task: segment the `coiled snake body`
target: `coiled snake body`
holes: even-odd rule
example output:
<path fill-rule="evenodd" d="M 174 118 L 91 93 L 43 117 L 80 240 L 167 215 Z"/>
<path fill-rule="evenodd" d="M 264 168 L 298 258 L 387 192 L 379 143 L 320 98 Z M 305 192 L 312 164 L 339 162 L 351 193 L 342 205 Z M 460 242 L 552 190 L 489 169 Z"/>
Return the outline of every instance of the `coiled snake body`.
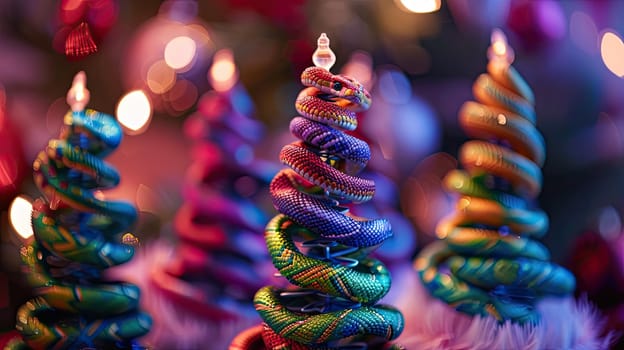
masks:
<path fill-rule="evenodd" d="M 447 189 L 459 195 L 455 212 L 437 226 L 437 235 L 444 240 L 431 245 L 423 250 L 415 262 L 415 266 L 424 284 L 434 296 L 463 312 L 480 315 L 491 315 L 501 321 L 510 320 L 520 323 L 536 323 L 539 318 L 534 305 L 537 299 L 547 295 L 565 296 L 574 290 L 574 278 L 568 271 L 548 261 L 550 256 L 548 249 L 536 240 L 547 232 L 548 218 L 544 212 L 533 207 L 532 202 L 541 191 L 542 179 L 541 168 L 545 157 L 544 139 L 535 126 L 534 98 L 531 89 L 512 66 L 505 67 L 490 61 L 487 74 L 483 74 L 474 82 L 473 91 L 478 102 L 465 102 L 459 113 L 460 125 L 472 139 L 461 146 L 459 159 L 465 170 L 454 170 L 444 179 Z"/>
<path fill-rule="evenodd" d="M 51 140 L 46 149 L 39 154 L 34 163 L 34 181 L 46 197 L 34 202 L 32 221 L 36 241 L 22 249 L 22 257 L 29 270 L 27 277 L 37 295 L 18 310 L 16 329 L 22 334 L 25 344 L 33 349 L 136 348 L 133 339 L 148 333 L 151 325 L 151 317 L 137 310 L 139 299 L 139 288 L 132 284 L 100 281 L 102 270 L 128 261 L 133 255 L 133 247 L 118 242 L 119 235 L 136 219 L 136 211 L 130 203 L 104 200 L 97 197 L 94 190 L 116 186 L 119 181 L 118 172 L 101 160 L 119 145 L 122 133 L 118 124 L 111 116 L 91 110 L 69 113 L 65 117 L 65 126 L 59 139 Z M 23 344 L 13 343 L 12 348 L 22 348 Z"/>
<path fill-rule="evenodd" d="M 356 176 L 370 158 L 370 150 L 365 142 L 344 133 L 339 129 L 354 130 L 357 125 L 355 112 L 369 108 L 370 96 L 360 84 L 345 76 L 335 75 L 321 67 L 309 67 L 302 74 L 301 81 L 307 88 L 301 91 L 296 101 L 296 108 L 300 116 L 295 117 L 290 124 L 291 133 L 301 140 L 285 146 L 280 153 L 280 160 L 291 168 L 279 172 L 271 182 L 270 189 L 274 205 L 281 214 L 273 218 L 266 227 L 265 240 L 274 265 L 281 275 L 300 288 L 281 290 L 270 286 L 259 289 L 254 299 L 255 307 L 266 323 L 236 338 L 229 349 L 250 349 L 262 338 L 267 349 L 325 349 L 376 343 L 387 348 L 386 341 L 396 338 L 402 332 L 403 320 L 401 313 L 390 307 L 374 304 L 389 291 L 391 281 L 388 269 L 380 262 L 365 256 L 392 234 L 390 224 L 384 219 L 369 220 L 350 215 L 340 204 L 370 200 L 374 193 L 374 183 Z M 302 237 L 303 243 L 295 240 Z"/>

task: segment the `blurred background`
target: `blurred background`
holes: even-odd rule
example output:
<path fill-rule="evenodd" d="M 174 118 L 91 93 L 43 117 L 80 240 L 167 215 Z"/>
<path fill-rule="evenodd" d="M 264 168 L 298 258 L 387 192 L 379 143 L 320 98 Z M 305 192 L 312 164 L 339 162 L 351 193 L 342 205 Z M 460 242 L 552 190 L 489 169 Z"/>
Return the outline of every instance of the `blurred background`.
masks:
<path fill-rule="evenodd" d="M 280 147 L 291 140 L 287 123 L 295 115 L 294 100 L 302 87 L 298 76 L 310 62 L 320 32 L 326 32 L 337 57 L 334 73 L 344 69 L 368 85 L 373 94 L 373 105 L 359 126 L 375 149 L 372 162 L 399 188 L 401 212 L 408 218 L 417 237 L 412 255 L 434 238 L 435 223 L 452 208 L 451 198 L 442 191 L 439 181 L 449 169 L 455 168 L 458 146 L 467 139 L 457 124 L 457 112 L 464 101 L 472 99 L 471 86 L 477 76 L 485 71 L 491 30 L 501 27 L 515 51 L 515 66 L 535 91 L 538 129 L 543 133 L 547 147 L 543 191 L 537 204 L 551 216 L 550 231 L 543 241 L 552 252 L 553 260 L 575 269 L 581 291 L 600 299 L 605 285 L 613 286 L 604 310 L 614 308 L 622 297 L 621 266 L 623 262 L 621 217 L 624 212 L 624 78 L 624 2 L 616 0 L 346 0 L 262 0 L 162 1 L 76 0 L 0 0 L 0 287 L 0 331 L 13 328 L 15 308 L 27 299 L 29 291 L 20 274 L 19 260 L 20 232 L 18 218 L 12 226 L 9 208 L 18 194 L 27 200 L 40 196 L 32 183 L 30 166 L 37 153 L 58 133 L 68 107 L 64 99 L 75 73 L 84 69 L 91 94 L 90 108 L 118 116 L 127 133 L 119 149 L 107 159 L 121 172 L 122 183 L 106 195 L 133 201 L 142 215 L 133 232 L 143 242 L 171 234 L 170 222 L 181 201 L 180 187 L 190 161 L 189 142 L 182 134 L 182 122 L 194 111 L 201 96 L 229 77 L 211 76 L 210 69 L 225 48 L 233 53 L 221 72 L 233 63 L 238 71 L 236 85 L 246 91 L 254 116 L 267 127 L 262 146 L 255 150 L 262 157 L 276 161 Z M 81 21 L 88 22 L 97 52 L 84 57 L 65 56 L 65 40 L 70 26 Z M 19 200 L 15 205 L 15 215 L 20 216 Z"/>

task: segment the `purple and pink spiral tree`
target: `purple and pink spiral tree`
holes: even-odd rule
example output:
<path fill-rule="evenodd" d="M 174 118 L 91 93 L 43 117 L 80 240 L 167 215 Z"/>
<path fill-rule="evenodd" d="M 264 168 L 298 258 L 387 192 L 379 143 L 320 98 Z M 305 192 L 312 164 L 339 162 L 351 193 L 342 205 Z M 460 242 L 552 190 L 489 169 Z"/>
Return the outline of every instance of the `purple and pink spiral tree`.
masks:
<path fill-rule="evenodd" d="M 184 135 L 192 142 L 191 163 L 186 172 L 182 188 L 183 202 L 176 212 L 172 227 L 177 242 L 174 246 L 162 239 L 147 245 L 141 253 L 141 261 L 137 267 L 146 278 L 141 283 L 146 286 L 145 307 L 154 315 L 154 329 L 147 339 L 150 343 L 162 348 L 189 349 L 205 348 L 209 342 L 211 348 L 225 348 L 238 331 L 258 321 L 251 300 L 256 290 L 270 281 L 274 272 L 263 244 L 262 233 L 272 207 L 266 187 L 277 170 L 277 164 L 260 160 L 255 153 L 260 146 L 264 132 L 264 126 L 253 117 L 253 103 L 238 81 L 238 73 L 230 50 L 225 49 L 216 53 L 209 76 L 214 89 L 203 95 L 198 103 L 197 109 L 184 123 Z"/>
<path fill-rule="evenodd" d="M 357 126 L 356 112 L 368 109 L 371 102 L 369 93 L 361 84 L 348 76 L 331 74 L 328 69 L 335 63 L 335 56 L 329 48 L 329 39 L 323 33 L 318 40 L 318 49 L 312 57 L 316 66 L 305 69 L 300 79 L 306 87 L 299 95 L 294 106 L 299 114 L 291 120 L 290 130 L 298 140 L 283 147 L 279 159 L 288 166 L 275 176 L 269 186 L 274 205 L 280 213 L 269 221 L 265 231 L 266 245 L 279 274 L 294 285 L 283 288 L 268 286 L 259 289 L 254 297 L 255 308 L 263 320 L 262 324 L 239 334 L 230 345 L 230 349 L 326 349 L 349 348 L 383 349 L 400 348 L 390 342 L 402 332 L 404 323 L 401 313 L 392 307 L 376 303 L 389 291 L 391 283 L 390 272 L 380 261 L 369 257 L 370 253 L 392 235 L 390 224 L 386 219 L 366 219 L 351 214 L 345 205 L 354 202 L 365 202 L 373 197 L 375 190 L 374 182 L 357 176 L 370 159 L 370 149 L 364 141 L 347 134 L 342 130 L 354 130 Z"/>

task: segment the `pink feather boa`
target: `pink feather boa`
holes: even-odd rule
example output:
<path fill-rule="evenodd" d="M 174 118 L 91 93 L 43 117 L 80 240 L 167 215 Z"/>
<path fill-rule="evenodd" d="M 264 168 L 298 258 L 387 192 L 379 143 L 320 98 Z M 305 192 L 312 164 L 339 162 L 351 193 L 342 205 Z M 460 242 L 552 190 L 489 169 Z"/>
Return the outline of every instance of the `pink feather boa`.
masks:
<path fill-rule="evenodd" d="M 493 318 L 474 317 L 458 312 L 439 300 L 432 297 L 422 285 L 416 272 L 410 266 L 394 270 L 392 275 L 394 280 L 391 292 L 385 301 L 399 308 L 405 316 L 405 329 L 396 342 L 409 349 L 428 350 L 487 350 L 498 349 L 531 350 L 564 349 L 575 350 L 608 349 L 614 335 L 600 336 L 605 322 L 596 309 L 585 300 L 576 301 L 572 298 L 552 298 L 542 300 L 537 306 L 542 316 L 542 322 L 536 326 L 522 326 L 508 322 L 501 325 Z"/>
<path fill-rule="evenodd" d="M 107 277 L 111 279 L 121 279 L 138 285 L 141 289 L 141 308 L 150 314 L 154 322 L 151 331 L 144 338 L 140 339 L 140 343 L 157 349 L 174 349 L 181 350 L 204 349 L 227 349 L 231 341 L 238 333 L 247 328 L 260 323 L 260 319 L 255 311 L 251 299 L 248 308 L 238 306 L 223 306 L 231 309 L 236 308 L 241 317 L 233 321 L 225 321 L 217 322 L 211 321 L 187 308 L 179 308 L 158 289 L 151 286 L 152 282 L 150 277 L 155 269 L 164 269 L 169 263 L 175 251 L 175 245 L 160 239 L 136 250 L 135 256 L 129 263 L 109 269 Z"/>
<path fill-rule="evenodd" d="M 576 301 L 572 298 L 552 298 L 542 300 L 538 305 L 543 320 L 538 326 L 522 326 L 508 322 L 500 326 L 494 318 L 472 317 L 456 311 L 441 301 L 430 296 L 423 286 L 411 264 L 392 265 L 393 286 L 382 302 L 399 308 L 405 317 L 405 329 L 396 342 L 409 349 L 428 350 L 487 350 L 498 349 L 531 350 L 565 349 L 573 350 L 608 349 L 614 338 L 612 334 L 601 336 L 604 320 L 595 308 L 585 300 Z M 241 318 L 235 321 L 214 323 L 186 310 L 178 310 L 166 297 L 150 286 L 151 270 L 164 268 L 174 252 L 174 245 L 161 241 L 157 241 L 137 250 L 136 256 L 131 262 L 110 270 L 109 277 L 128 281 L 141 286 L 141 306 L 155 319 L 152 331 L 142 339 L 142 343 L 160 348 L 191 349 L 203 349 L 209 343 L 211 349 L 226 349 L 233 338 L 243 330 L 261 322 L 250 301 L 249 310 L 241 309 Z"/>

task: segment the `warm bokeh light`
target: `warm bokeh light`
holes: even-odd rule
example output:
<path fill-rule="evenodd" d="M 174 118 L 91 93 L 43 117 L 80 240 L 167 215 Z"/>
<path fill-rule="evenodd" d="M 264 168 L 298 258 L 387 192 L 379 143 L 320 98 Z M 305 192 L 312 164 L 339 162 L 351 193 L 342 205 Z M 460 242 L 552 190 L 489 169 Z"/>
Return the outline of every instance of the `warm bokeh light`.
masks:
<path fill-rule="evenodd" d="M 238 80 L 238 70 L 234 62 L 233 54 L 230 49 L 222 49 L 215 53 L 214 60 L 209 72 L 209 80 L 214 89 L 218 91 L 226 91 L 231 89 L 235 85 Z"/>
<path fill-rule="evenodd" d="M 76 74 L 73 80 L 71 88 L 67 91 L 66 101 L 72 110 L 72 111 L 76 112 L 84 110 L 90 99 L 90 93 L 86 86 L 86 74 L 84 71 L 80 71 L 80 72 Z"/>
<path fill-rule="evenodd" d="M 162 200 L 157 192 L 150 187 L 142 183 L 138 185 L 135 198 L 137 209 L 142 212 L 147 212 L 152 213 L 158 215 L 162 209 L 160 204 Z"/>
<path fill-rule="evenodd" d="M 131 233 L 127 232 L 129 233 L 125 233 L 122 237 L 122 243 L 128 245 L 135 247 L 137 247 L 140 245 L 140 241 L 138 237 L 137 237 Z"/>
<path fill-rule="evenodd" d="M 138 134 L 144 132 L 149 124 L 152 114 L 152 109 L 151 104 L 145 93 L 141 90 L 136 90 L 128 93 L 121 98 L 117 106 L 116 112 L 116 116 L 120 124 L 131 134 Z"/>
<path fill-rule="evenodd" d="M 602 59 L 607 68 L 614 74 L 620 78 L 624 77 L 624 42 L 615 32 L 608 31 L 603 34 L 601 41 L 601 53 Z"/>
<path fill-rule="evenodd" d="M 62 0 L 61 7 L 62 9 L 67 11 L 76 9 L 80 6 L 81 6 L 84 1 L 85 0 L 64 0 L 63 2 Z"/>
<path fill-rule="evenodd" d="M 11 204 L 9 210 L 9 214 L 10 222 L 15 231 L 23 241 L 34 235 L 31 222 L 32 208 L 32 203 L 30 199 L 22 195 L 15 198 Z"/>
<path fill-rule="evenodd" d="M 508 45 L 507 38 L 503 32 L 497 28 L 492 31 L 491 38 L 491 44 L 488 50 L 487 55 L 489 59 L 494 60 L 498 60 L 502 62 L 506 62 L 508 64 L 512 63 L 515 55 L 513 49 Z"/>
<path fill-rule="evenodd" d="M 87 0 L 62 0 L 60 6 L 59 16 L 62 23 L 68 24 L 77 22 L 80 18 L 84 9 L 87 5 Z"/>
<path fill-rule="evenodd" d="M 441 0 L 400 0 L 399 7 L 410 12 L 417 13 L 429 13 L 434 12 L 439 10 L 441 6 Z"/>
<path fill-rule="evenodd" d="M 198 98 L 199 94 L 197 87 L 191 82 L 187 80 L 181 79 L 183 80 L 178 80 L 174 86 L 168 93 L 165 97 L 166 102 L 168 102 L 169 107 L 172 109 L 173 115 L 178 115 L 183 112 L 193 107 Z"/>
<path fill-rule="evenodd" d="M 190 67 L 192 64 L 196 55 L 196 44 L 194 40 L 187 36 L 179 36 L 170 40 L 165 47 L 164 54 L 164 59 L 167 65 L 173 69 L 178 70 L 183 70 Z"/>
<path fill-rule="evenodd" d="M 174 85 L 176 81 L 176 75 L 174 70 L 163 60 L 159 60 L 154 63 L 150 67 L 147 72 L 147 78 L 146 82 L 149 89 L 156 94 L 162 94 L 170 90 Z"/>

